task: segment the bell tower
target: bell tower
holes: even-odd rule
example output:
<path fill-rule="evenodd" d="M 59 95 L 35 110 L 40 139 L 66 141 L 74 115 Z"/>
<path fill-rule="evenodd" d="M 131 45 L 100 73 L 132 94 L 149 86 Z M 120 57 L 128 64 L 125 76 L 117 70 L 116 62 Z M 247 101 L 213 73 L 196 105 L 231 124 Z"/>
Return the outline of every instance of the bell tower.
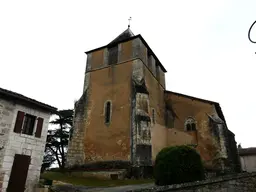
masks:
<path fill-rule="evenodd" d="M 130 162 L 134 165 L 152 165 L 152 138 L 153 134 L 152 130 L 157 121 L 164 122 L 164 107 L 165 73 L 166 71 L 141 35 L 134 35 L 128 26 L 126 30 L 105 46 L 92 50 L 86 52 L 87 58 L 84 82 L 83 93 L 81 97 L 75 104 L 74 127 L 72 138 L 69 143 L 67 159 L 67 166 L 80 165 L 85 163 L 101 161 L 113 161 L 120 160 Z"/>

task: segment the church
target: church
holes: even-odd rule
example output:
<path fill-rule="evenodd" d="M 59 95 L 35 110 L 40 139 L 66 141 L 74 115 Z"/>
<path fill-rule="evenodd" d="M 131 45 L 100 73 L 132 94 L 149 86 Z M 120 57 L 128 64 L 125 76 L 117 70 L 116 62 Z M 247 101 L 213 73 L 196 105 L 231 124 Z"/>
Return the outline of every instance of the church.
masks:
<path fill-rule="evenodd" d="M 195 148 L 200 155 L 206 168 L 217 170 L 222 170 L 234 172 L 239 170 L 239 164 L 235 136 L 228 128 L 222 111 L 219 103 L 187 95 L 166 90 L 165 76 L 167 72 L 165 68 L 153 51 L 141 35 L 134 35 L 129 27 L 108 44 L 104 46 L 85 52 L 87 55 L 87 60 L 84 81 L 83 92 L 79 100 L 75 103 L 74 126 L 68 147 L 67 162 L 67 166 L 83 165 L 87 163 L 103 161 L 113 161 L 118 160 L 130 162 L 134 166 L 152 166 L 159 151 L 165 147 L 180 145 L 188 145 Z"/>

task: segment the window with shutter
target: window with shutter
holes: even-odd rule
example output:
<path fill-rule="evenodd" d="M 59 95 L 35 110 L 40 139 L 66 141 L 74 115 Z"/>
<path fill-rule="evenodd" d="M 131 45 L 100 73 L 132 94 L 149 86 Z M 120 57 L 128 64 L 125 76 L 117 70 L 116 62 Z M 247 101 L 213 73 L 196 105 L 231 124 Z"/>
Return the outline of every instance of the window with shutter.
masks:
<path fill-rule="evenodd" d="M 41 136 L 43 125 L 43 123 L 44 119 L 39 117 L 38 119 L 37 126 L 35 134 L 35 138 L 36 137 L 40 138 Z"/>
<path fill-rule="evenodd" d="M 18 111 L 15 125 L 14 130 L 15 133 L 21 133 L 23 122 L 25 114 L 24 112 L 20 111 Z"/>
<path fill-rule="evenodd" d="M 44 119 L 39 117 L 34 116 L 21 111 L 18 111 L 15 125 L 14 130 L 15 133 L 20 133 L 29 135 L 33 135 L 35 126 L 36 125 L 35 137 L 39 137 L 40 139 L 43 126 Z M 36 118 L 37 120 L 37 125 L 36 122 Z"/>

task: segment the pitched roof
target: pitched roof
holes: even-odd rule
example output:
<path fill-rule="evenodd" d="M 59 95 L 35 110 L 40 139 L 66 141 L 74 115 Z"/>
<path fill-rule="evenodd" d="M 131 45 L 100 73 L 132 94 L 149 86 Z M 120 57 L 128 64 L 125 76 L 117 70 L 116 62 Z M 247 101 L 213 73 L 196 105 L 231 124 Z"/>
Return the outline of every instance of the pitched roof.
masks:
<path fill-rule="evenodd" d="M 256 155 L 256 147 L 251 147 L 249 148 L 238 148 L 239 155 L 241 156 L 252 155 Z"/>
<path fill-rule="evenodd" d="M 129 28 L 127 29 L 118 36 L 112 41 L 107 45 L 110 46 L 126 40 L 127 39 L 128 39 L 134 36 L 133 32 L 129 29 L 131 28 Z"/>
<path fill-rule="evenodd" d="M 215 114 L 211 115 L 207 114 L 210 119 L 214 122 L 218 124 L 224 124 L 224 122 L 220 117 Z"/>
<path fill-rule="evenodd" d="M 193 100 L 197 100 L 203 102 L 211 104 L 219 104 L 216 102 L 212 101 L 199 98 L 196 97 L 183 94 L 171 91 L 165 90 L 165 93 L 169 93 L 179 96 L 188 98 Z"/>
<path fill-rule="evenodd" d="M 138 38 L 140 38 L 140 39 L 147 48 L 150 53 L 154 56 L 158 64 L 161 68 L 164 71 L 162 72 L 167 72 L 167 71 L 161 63 L 157 57 L 147 43 L 144 39 L 140 34 L 138 35 L 133 35 L 133 34 L 129 28 L 126 30 L 117 37 L 112 41 L 108 44 L 101 47 L 99 47 L 95 49 L 90 50 L 85 52 L 87 54 L 92 52 L 98 50 L 111 46 L 115 45 L 116 44 L 124 42 Z"/>
<path fill-rule="evenodd" d="M 190 98 L 188 99 L 196 100 L 206 103 L 213 104 L 215 107 L 217 113 L 221 120 L 223 120 L 225 125 L 229 131 L 231 133 L 229 134 L 236 135 L 231 131 L 229 130 L 226 122 L 225 117 L 223 113 L 219 103 L 217 102 L 212 101 L 199 98 L 183 94 L 175 92 L 165 90 L 165 93 L 169 94 L 168 93 L 176 95 L 183 97 Z"/>
<path fill-rule="evenodd" d="M 12 100 L 20 102 L 26 104 L 32 105 L 38 108 L 40 108 L 48 111 L 53 113 L 57 111 L 57 108 L 51 106 L 41 102 L 37 101 L 33 99 L 12 91 L 1 88 L 0 89 L 0 98 L 2 97 L 8 100 Z"/>

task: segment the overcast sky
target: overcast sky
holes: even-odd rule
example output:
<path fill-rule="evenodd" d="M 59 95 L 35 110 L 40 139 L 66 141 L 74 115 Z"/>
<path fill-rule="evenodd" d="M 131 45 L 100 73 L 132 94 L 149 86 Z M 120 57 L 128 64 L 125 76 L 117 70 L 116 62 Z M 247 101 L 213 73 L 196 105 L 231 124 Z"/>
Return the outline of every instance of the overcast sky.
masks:
<path fill-rule="evenodd" d="M 226 118 L 229 129 L 235 133 L 237 142 L 244 147 L 256 146 L 256 125 L 255 121 L 256 97 L 255 87 L 256 79 L 256 45 L 249 42 L 247 35 L 249 27 L 256 19 L 256 0 L 183 0 L 169 1 L 131 0 L 127 1 L 99 0 L 86 1 L 82 0 L 46 0 L 42 1 L 30 0 L 5 1 L 1 0 L 0 8 L 0 87 L 11 90 L 62 109 L 73 108 L 74 100 L 79 99 L 82 93 L 86 56 L 84 52 L 107 44 L 127 28 L 128 18 L 132 16 L 131 29 L 135 35 L 141 34 L 158 57 L 168 71 L 166 75 L 167 89 L 173 91 L 219 102 Z M 256 41 L 256 25 L 252 34 Z"/>

